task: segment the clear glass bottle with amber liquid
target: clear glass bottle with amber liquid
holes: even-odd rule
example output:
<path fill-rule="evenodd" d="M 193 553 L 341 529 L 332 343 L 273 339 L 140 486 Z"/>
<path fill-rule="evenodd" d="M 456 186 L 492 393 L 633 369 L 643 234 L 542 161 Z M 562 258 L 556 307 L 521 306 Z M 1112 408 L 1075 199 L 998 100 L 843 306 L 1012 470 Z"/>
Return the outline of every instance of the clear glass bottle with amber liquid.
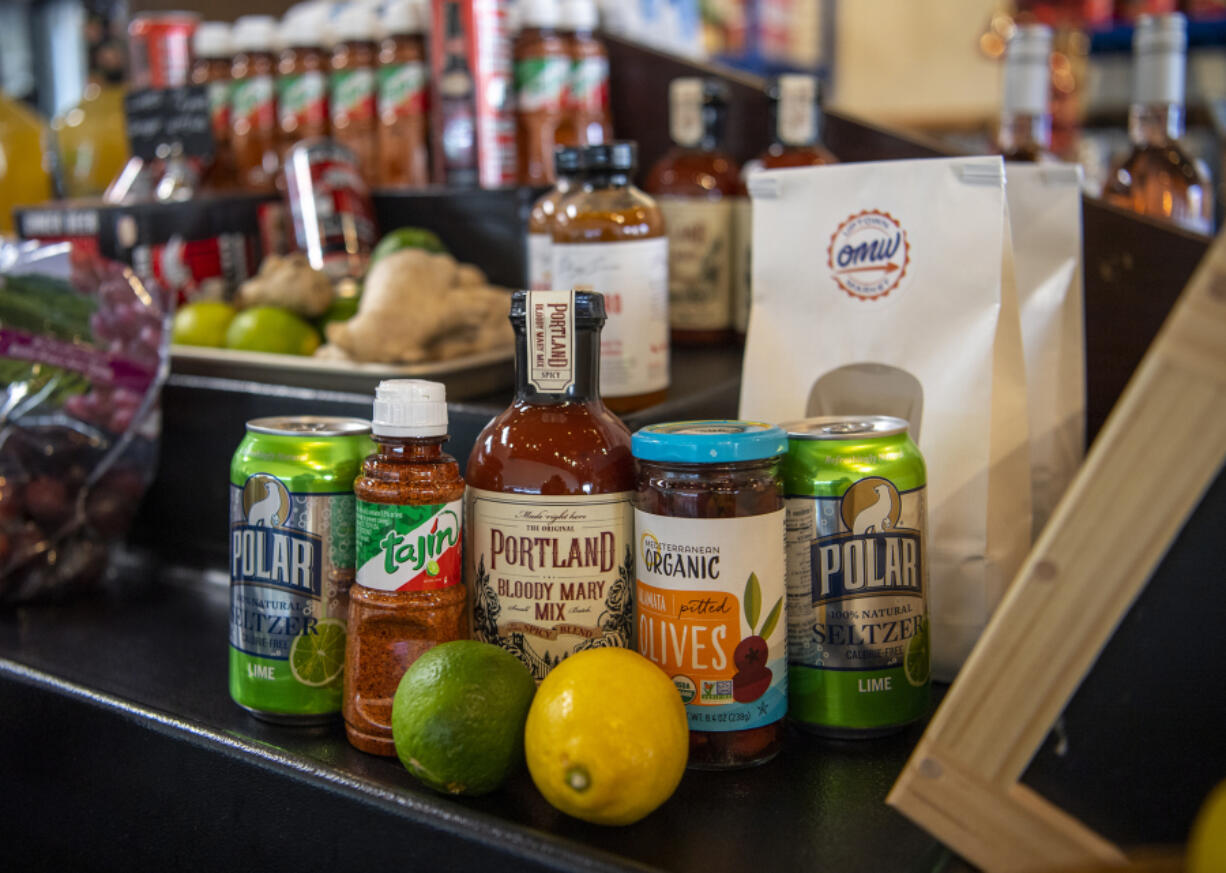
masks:
<path fill-rule="evenodd" d="M 536 200 L 529 214 L 527 245 L 529 286 L 533 290 L 550 290 L 553 286 L 552 261 L 553 225 L 560 203 L 582 179 L 582 149 L 564 146 L 556 148 L 554 158 L 556 182 L 554 187 Z"/>
<path fill-rule="evenodd" d="M 1112 172 L 1102 195 L 1106 201 L 1148 216 L 1170 220 L 1187 229 L 1207 234 L 1213 232 L 1213 193 L 1207 179 L 1180 143 L 1184 130 L 1184 83 L 1186 43 L 1186 20 L 1181 14 L 1174 13 L 1160 16 L 1142 16 L 1137 21 L 1133 43 L 1133 74 L 1134 102 L 1130 110 L 1129 127 L 1132 149 L 1121 165 Z"/>
<path fill-rule="evenodd" d="M 1033 162 L 1051 159 L 1051 116 L 1049 110 L 1051 37 L 1051 28 L 1041 24 L 1020 25 L 1007 45 L 1004 63 L 1004 86 L 999 124 L 996 134 L 996 148 L 1006 161 Z"/>
<path fill-rule="evenodd" d="M 388 756 L 395 755 L 391 721 L 393 698 L 403 674 L 422 653 L 437 644 L 468 637 L 468 611 L 461 556 L 464 483 L 455 459 L 441 450 L 449 435 L 444 386 L 439 383 L 408 379 L 381 381 L 376 390 L 371 431 L 377 450 L 365 459 L 353 486 L 356 499 L 356 579 L 350 589 L 342 710 L 349 742 L 361 751 Z"/>
<path fill-rule="evenodd" d="M 605 298 L 589 291 L 515 291 L 510 317 L 516 334 L 516 391 L 511 405 L 481 430 L 468 460 L 465 505 L 465 578 L 472 607 L 474 637 L 504 647 L 521 659 L 539 681 L 567 655 L 590 648 L 632 645 L 634 568 L 632 501 L 635 481 L 630 432 L 601 400 L 599 370 L 602 325 L 605 321 Z"/>
<path fill-rule="evenodd" d="M 720 149 L 726 113 L 726 89 L 720 82 L 687 77 L 670 82 L 670 134 L 675 146 L 653 166 L 645 188 L 658 199 L 666 223 L 669 240 L 669 315 L 673 344 L 712 344 L 730 339 L 733 247 L 732 240 L 732 203 L 740 184 L 738 164 Z"/>
<path fill-rule="evenodd" d="M 520 0 L 521 30 L 514 45 L 514 73 L 517 103 L 516 115 L 517 135 L 518 178 L 521 185 L 544 185 L 554 181 L 553 153 L 557 140 L 557 131 L 563 117 L 563 104 L 570 68 L 570 60 L 565 43 L 557 30 L 560 15 L 559 0 Z"/>
<path fill-rule="evenodd" d="M 384 8 L 382 21 L 384 36 L 379 48 L 377 109 L 379 117 L 379 184 L 387 186 L 423 187 L 429 184 L 429 173 L 426 92 L 428 78 L 424 37 L 427 12 L 423 0 L 396 0 Z"/>
<path fill-rule="evenodd" d="M 333 31 L 337 41 L 330 58 L 330 80 L 329 84 L 332 136 L 355 155 L 360 173 L 369 185 L 374 185 L 379 176 L 377 115 L 376 110 L 376 39 L 379 21 L 369 7 L 350 5 L 343 10 L 334 22 Z"/>
<path fill-rule="evenodd" d="M 604 295 L 607 319 L 601 339 L 600 388 L 608 408 L 621 414 L 664 401 L 669 383 L 668 276 L 668 240 L 663 216 L 654 199 L 630 183 L 637 166 L 637 145 L 623 141 L 587 147 L 583 150 L 584 182 L 560 202 L 553 222 L 553 287 L 589 287 Z"/>
<path fill-rule="evenodd" d="M 772 123 L 773 141 L 762 154 L 747 163 L 742 170 L 741 181 L 733 207 L 734 245 L 732 289 L 732 318 L 734 333 L 743 341 L 747 331 L 751 301 L 752 255 L 752 207 L 746 186 L 749 176 L 759 170 L 780 168 L 828 165 L 838 163 L 838 158 L 821 142 L 822 114 L 818 78 L 808 74 L 783 74 L 768 87 Z"/>

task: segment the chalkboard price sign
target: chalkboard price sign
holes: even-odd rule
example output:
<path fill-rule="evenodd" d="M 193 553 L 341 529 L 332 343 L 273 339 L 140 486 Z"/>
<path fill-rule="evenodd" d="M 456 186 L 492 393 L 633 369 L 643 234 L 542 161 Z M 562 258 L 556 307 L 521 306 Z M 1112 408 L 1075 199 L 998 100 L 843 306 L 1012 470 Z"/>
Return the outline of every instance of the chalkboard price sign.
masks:
<path fill-rule="evenodd" d="M 152 89 L 129 92 L 125 98 L 125 111 L 130 148 L 133 154 L 147 160 L 166 156 L 167 149 L 178 145 L 183 155 L 205 158 L 211 157 L 214 151 L 210 111 L 207 91 L 204 86 L 187 86 L 168 89 Z"/>

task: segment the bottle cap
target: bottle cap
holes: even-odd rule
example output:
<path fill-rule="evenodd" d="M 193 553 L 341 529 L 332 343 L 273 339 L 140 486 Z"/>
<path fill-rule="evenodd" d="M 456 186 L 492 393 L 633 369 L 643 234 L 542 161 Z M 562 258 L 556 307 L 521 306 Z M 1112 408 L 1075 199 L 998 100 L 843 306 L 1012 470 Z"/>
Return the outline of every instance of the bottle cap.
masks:
<path fill-rule="evenodd" d="M 232 55 L 231 40 L 231 28 L 226 22 L 206 21 L 200 24 L 194 32 L 192 45 L 195 56 L 202 58 L 228 58 Z"/>
<path fill-rule="evenodd" d="M 332 34 L 336 42 L 371 42 L 379 37 L 379 20 L 372 6 L 349 3 L 335 18 L 332 23 Z"/>
<path fill-rule="evenodd" d="M 554 28 L 558 27 L 561 16 L 559 0 L 522 0 L 517 4 L 520 24 L 521 29 L 534 28 Z"/>
<path fill-rule="evenodd" d="M 436 382 L 412 379 L 383 380 L 377 386 L 373 403 L 372 431 L 376 435 L 400 437 L 424 437 L 443 436 L 447 434 L 448 420 L 444 385 Z"/>
<path fill-rule="evenodd" d="M 556 176 L 575 176 L 583 172 L 585 168 L 583 148 L 570 146 L 560 146 L 555 148 L 554 156 Z"/>
<path fill-rule="evenodd" d="M 1185 61 L 1187 38 L 1187 26 L 1185 16 L 1177 13 L 1155 16 L 1143 15 L 1138 18 L 1133 39 L 1133 85 L 1135 102 L 1142 105 L 1176 104 L 1182 106 L 1185 94 Z"/>
<path fill-rule="evenodd" d="M 1187 45 L 1187 25 L 1185 16 L 1179 12 L 1162 15 L 1143 15 L 1138 18 L 1135 27 L 1133 39 L 1133 53 L 1142 53 L 1150 51 L 1168 51 L 1185 52 Z"/>
<path fill-rule="evenodd" d="M 1048 112 L 1052 32 L 1048 26 L 1041 24 L 1026 24 L 1018 27 L 1006 47 L 1002 109 L 1005 114 L 1043 115 Z"/>
<path fill-rule="evenodd" d="M 787 450 L 787 435 L 781 428 L 764 422 L 733 420 L 696 420 L 648 425 L 632 435 L 632 453 L 635 458 L 648 461 L 690 463 L 730 463 L 769 459 L 784 454 Z"/>
<path fill-rule="evenodd" d="M 637 142 L 630 140 L 622 140 L 609 143 L 584 146 L 582 157 L 584 166 L 587 170 L 600 171 L 614 171 L 632 173 L 637 169 Z"/>
<path fill-rule="evenodd" d="M 232 50 L 239 53 L 268 52 L 273 50 L 277 37 L 277 21 L 274 17 L 266 15 L 247 15 L 237 19 L 231 33 L 231 44 Z"/>
<path fill-rule="evenodd" d="M 327 4 L 318 3 L 301 5 L 291 9 L 282 20 L 280 35 L 282 45 L 288 47 L 321 47 L 329 44 L 330 24 L 329 19 L 331 10 Z"/>
<path fill-rule="evenodd" d="M 425 32 L 428 14 L 424 4 L 419 0 L 394 0 L 382 9 L 381 23 L 385 34 L 390 35 L 421 34 Z"/>
<path fill-rule="evenodd" d="M 593 291 L 589 286 L 581 290 L 577 287 L 574 292 L 574 315 L 576 323 L 586 326 L 602 326 L 606 319 L 605 301 L 603 294 Z M 529 292 L 525 290 L 516 290 L 512 295 L 510 318 L 512 325 L 517 329 L 526 328 L 524 321 L 527 309 L 527 300 Z"/>
<path fill-rule="evenodd" d="M 577 31 L 592 31 L 596 29 L 599 23 L 597 6 L 594 0 L 562 0 L 560 22 L 559 27 L 564 30 Z"/>

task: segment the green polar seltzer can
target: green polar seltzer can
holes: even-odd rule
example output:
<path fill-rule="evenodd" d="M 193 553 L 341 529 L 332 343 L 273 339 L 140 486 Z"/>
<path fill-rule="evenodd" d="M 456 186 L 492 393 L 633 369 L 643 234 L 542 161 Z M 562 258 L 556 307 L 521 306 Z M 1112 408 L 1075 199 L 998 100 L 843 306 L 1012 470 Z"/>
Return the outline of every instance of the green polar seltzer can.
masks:
<path fill-rule="evenodd" d="M 800 729 L 827 736 L 856 739 L 893 733 L 927 714 L 930 696 L 930 651 L 928 613 L 926 466 L 902 419 L 883 416 L 830 416 L 783 423 L 790 444 L 782 468 L 786 514 L 789 716 Z"/>
<path fill-rule="evenodd" d="M 233 700 L 259 718 L 284 724 L 313 724 L 330 720 L 340 713 L 349 588 L 355 575 L 355 500 L 352 487 L 364 458 L 374 450 L 367 420 L 322 416 L 287 416 L 251 420 L 232 460 L 230 472 L 230 595 L 229 684 Z"/>

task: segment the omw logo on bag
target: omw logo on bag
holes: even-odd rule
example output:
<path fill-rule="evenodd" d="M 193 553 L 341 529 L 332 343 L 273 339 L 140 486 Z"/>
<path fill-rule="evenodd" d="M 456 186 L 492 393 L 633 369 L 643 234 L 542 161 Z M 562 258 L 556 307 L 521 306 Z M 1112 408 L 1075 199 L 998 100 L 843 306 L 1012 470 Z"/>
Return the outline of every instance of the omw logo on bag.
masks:
<path fill-rule="evenodd" d="M 920 530 L 900 526 L 902 507 L 901 496 L 892 482 L 880 477 L 869 477 L 856 482 L 844 495 L 840 504 L 840 518 L 846 530 L 832 536 L 820 538 L 812 547 L 811 566 L 815 602 L 830 601 L 853 595 L 921 593 L 923 580 Z"/>
<path fill-rule="evenodd" d="M 874 300 L 883 298 L 896 288 L 906 274 L 909 263 L 909 244 L 906 233 L 898 221 L 889 214 L 876 210 L 866 210 L 851 216 L 843 221 L 832 235 L 828 247 L 828 264 L 833 279 L 844 292 L 859 300 Z"/>
<path fill-rule="evenodd" d="M 357 582 L 370 589 L 411 591 L 435 590 L 459 584 L 461 577 L 461 502 L 428 506 L 397 506 L 374 504 L 359 501 L 357 522 L 359 542 Z"/>

